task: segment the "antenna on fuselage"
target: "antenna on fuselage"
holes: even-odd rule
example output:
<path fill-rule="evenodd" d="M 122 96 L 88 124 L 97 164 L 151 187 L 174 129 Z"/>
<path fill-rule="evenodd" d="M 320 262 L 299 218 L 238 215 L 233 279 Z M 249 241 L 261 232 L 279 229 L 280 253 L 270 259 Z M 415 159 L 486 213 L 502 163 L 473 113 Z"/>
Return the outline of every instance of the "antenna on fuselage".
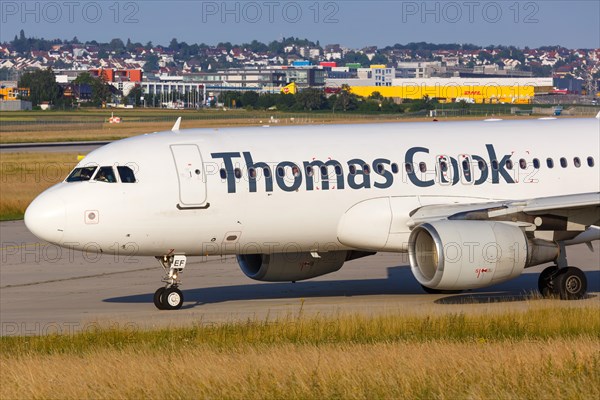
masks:
<path fill-rule="evenodd" d="M 180 117 L 179 116 L 175 123 L 173 127 L 172 126 L 172 131 L 175 132 L 179 132 L 180 128 L 180 126 L 182 118 Z"/>

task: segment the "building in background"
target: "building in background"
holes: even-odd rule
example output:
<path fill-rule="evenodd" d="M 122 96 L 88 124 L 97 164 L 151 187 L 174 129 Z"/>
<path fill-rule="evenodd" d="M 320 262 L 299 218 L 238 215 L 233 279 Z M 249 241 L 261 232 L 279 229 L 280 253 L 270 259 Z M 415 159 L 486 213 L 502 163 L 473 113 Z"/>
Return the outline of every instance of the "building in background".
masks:
<path fill-rule="evenodd" d="M 88 72 L 93 76 L 98 77 L 102 77 L 105 81 L 110 83 L 119 81 L 123 81 L 141 83 L 143 76 L 143 71 L 140 69 L 126 69 L 104 68 L 99 68 L 95 69 L 90 69 Z"/>
<path fill-rule="evenodd" d="M 9 101 L 13 101 L 18 100 L 21 98 L 28 97 L 30 93 L 30 88 L 19 88 L 16 81 L 0 81 L 0 100 Z"/>
<path fill-rule="evenodd" d="M 553 78 L 513 77 L 496 77 L 488 76 L 468 78 L 457 77 L 445 78 L 406 78 L 398 77 L 394 68 L 383 68 L 377 64 L 368 69 L 364 68 L 357 69 L 355 74 L 347 78 L 327 78 L 325 87 L 332 88 L 338 88 L 347 85 L 354 94 L 367 97 L 378 91 L 384 97 L 393 98 L 398 101 L 405 99 L 421 99 L 425 97 L 435 98 L 441 102 L 458 102 L 462 100 L 471 103 L 503 103 L 526 104 L 531 103 L 535 95 L 549 93 L 553 87 Z M 407 71 L 402 71 L 399 76 L 404 76 Z"/>

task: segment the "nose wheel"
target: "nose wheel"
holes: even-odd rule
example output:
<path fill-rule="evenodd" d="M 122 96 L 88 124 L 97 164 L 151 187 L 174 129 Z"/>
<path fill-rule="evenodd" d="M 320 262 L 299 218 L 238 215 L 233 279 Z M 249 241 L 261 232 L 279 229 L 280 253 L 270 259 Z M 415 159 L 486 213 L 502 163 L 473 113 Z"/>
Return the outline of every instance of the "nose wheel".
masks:
<path fill-rule="evenodd" d="M 161 287 L 155 292 L 154 297 L 154 303 L 156 307 L 160 310 L 173 310 L 180 309 L 183 304 L 184 297 L 182 292 L 176 287 Z"/>
<path fill-rule="evenodd" d="M 165 271 L 165 277 L 161 280 L 166 283 L 166 286 L 160 288 L 154 293 L 153 300 L 155 306 L 160 310 L 176 310 L 182 307 L 184 299 L 183 293 L 178 288 L 181 283 L 180 276 L 185 267 L 186 261 L 186 256 L 182 255 L 176 255 L 172 256 L 168 256 L 156 257 Z"/>

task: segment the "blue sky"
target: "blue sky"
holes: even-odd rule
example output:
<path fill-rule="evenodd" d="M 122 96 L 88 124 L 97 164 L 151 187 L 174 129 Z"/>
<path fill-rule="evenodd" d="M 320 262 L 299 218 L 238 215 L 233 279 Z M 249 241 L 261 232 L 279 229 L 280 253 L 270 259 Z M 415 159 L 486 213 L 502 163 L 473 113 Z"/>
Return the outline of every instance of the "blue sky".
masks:
<path fill-rule="evenodd" d="M 561 45 L 572 48 L 600 48 L 600 1 L 568 1 L 562 0 L 528 1 L 504 0 L 490 1 L 346 1 L 190 1 L 88 1 L 68 0 L 46 1 L 14 1 L 0 0 L 0 41 L 10 40 L 23 28 L 27 36 L 53 38 L 107 41 L 116 37 L 141 42 L 167 45 L 172 38 L 191 43 L 215 44 L 221 42 L 243 43 L 255 39 L 265 42 L 291 36 L 319 40 L 321 45 L 336 43 L 352 48 L 374 45 L 382 46 L 403 43 L 423 41 L 438 43 L 473 43 L 479 45 L 497 44 L 535 47 L 543 45 Z"/>

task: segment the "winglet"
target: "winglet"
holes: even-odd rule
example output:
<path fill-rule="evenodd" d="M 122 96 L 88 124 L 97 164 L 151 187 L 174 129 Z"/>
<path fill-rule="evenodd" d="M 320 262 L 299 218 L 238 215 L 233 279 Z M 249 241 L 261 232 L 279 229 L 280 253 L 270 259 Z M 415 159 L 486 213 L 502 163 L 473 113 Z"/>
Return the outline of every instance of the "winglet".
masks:
<path fill-rule="evenodd" d="M 175 123 L 173 127 L 172 126 L 172 131 L 175 132 L 179 132 L 180 128 L 180 126 L 182 118 L 180 117 L 179 116 Z"/>
<path fill-rule="evenodd" d="M 599 111 L 595 118 L 600 120 L 600 113 Z"/>

